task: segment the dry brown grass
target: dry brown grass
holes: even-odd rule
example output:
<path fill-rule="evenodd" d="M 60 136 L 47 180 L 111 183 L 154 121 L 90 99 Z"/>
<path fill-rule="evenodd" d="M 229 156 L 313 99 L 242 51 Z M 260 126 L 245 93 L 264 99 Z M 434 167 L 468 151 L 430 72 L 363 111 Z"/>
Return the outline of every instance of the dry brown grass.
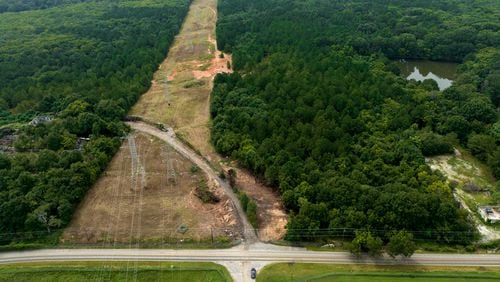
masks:
<path fill-rule="evenodd" d="M 209 143 L 209 103 L 213 77 L 220 72 L 231 72 L 227 67 L 227 61 L 232 59 L 230 55 L 226 55 L 223 59 L 219 58 L 220 52 L 216 50 L 215 32 L 217 0 L 194 0 L 191 6 L 190 11 L 166 59 L 160 66 L 154 77 L 151 87 L 148 92 L 142 95 L 138 103 L 132 108 L 131 115 L 138 116 L 157 122 L 163 123 L 175 128 L 177 134 L 181 135 L 211 161 L 216 159 L 214 152 Z"/>
<path fill-rule="evenodd" d="M 137 115 L 152 121 L 164 123 L 174 127 L 177 135 L 197 149 L 209 162 L 218 167 L 221 158 L 214 150 L 210 143 L 210 127 L 209 104 L 213 77 L 219 72 L 232 72 L 227 67 L 227 61 L 231 62 L 231 55 L 224 54 L 224 58 L 220 58 L 220 52 L 216 50 L 215 31 L 217 0 L 195 0 L 192 5 L 191 10 L 183 26 L 180 34 L 176 39 L 167 59 L 163 62 L 155 76 L 151 89 L 143 95 L 132 111 L 131 115 Z M 242 170 L 238 175 L 238 185 L 258 204 L 259 237 L 262 241 L 270 241 L 282 239 L 286 231 L 285 227 L 288 220 L 279 196 L 269 188 L 257 183 L 250 173 Z M 193 87 L 185 86 L 196 85 Z"/>
<path fill-rule="evenodd" d="M 230 55 L 224 53 L 224 58 L 220 58 L 220 52 L 216 50 L 215 32 L 217 0 L 194 0 L 180 33 L 176 38 L 167 58 L 160 66 L 152 81 L 152 85 L 148 92 L 142 95 L 139 101 L 134 107 L 130 114 L 136 116 L 140 116 L 148 120 L 164 123 L 174 128 L 177 135 L 197 149 L 212 165 L 219 167 L 220 157 L 214 150 L 210 143 L 210 126 L 209 105 L 213 77 L 218 73 L 232 71 L 227 68 L 227 62 L 232 60 Z M 260 228 L 259 235 L 260 239 L 266 241 L 280 240 L 284 236 L 287 217 L 278 195 L 269 188 L 257 183 L 250 173 L 242 171 L 238 175 L 238 185 L 258 204 L 258 216 Z"/>
<path fill-rule="evenodd" d="M 177 239 L 210 240 L 212 230 L 216 236 L 223 236 L 231 233 L 235 234 L 238 229 L 236 218 L 229 201 L 225 196 L 213 189 L 213 183 L 208 184 L 222 200 L 217 204 L 203 204 L 194 194 L 194 189 L 201 179 L 206 181 L 206 176 L 201 172 L 191 172 L 192 163 L 179 154 L 164 142 L 143 133 L 133 133 L 138 155 L 137 162 L 133 163 L 128 141 L 126 140 L 104 174 L 88 193 L 75 214 L 71 223 L 62 236 L 62 243 L 126 243 L 138 241 L 156 241 Z M 178 233 L 177 228 L 183 224 L 189 228 L 185 234 Z"/>

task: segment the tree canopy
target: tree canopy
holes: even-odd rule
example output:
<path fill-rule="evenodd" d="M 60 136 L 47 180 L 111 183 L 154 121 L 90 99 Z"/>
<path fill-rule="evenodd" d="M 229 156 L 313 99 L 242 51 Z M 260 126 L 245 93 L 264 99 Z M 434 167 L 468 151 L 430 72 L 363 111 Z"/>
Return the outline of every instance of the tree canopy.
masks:
<path fill-rule="evenodd" d="M 213 119 L 212 141 L 217 151 L 238 160 L 268 184 L 278 189 L 286 206 L 292 214 L 286 238 L 293 240 L 308 240 L 347 232 L 354 237 L 354 230 L 367 229 L 388 240 L 393 231 L 408 230 L 419 239 L 429 239 L 447 242 L 468 242 L 474 238 L 473 228 L 464 211 L 459 209 L 443 176 L 430 170 L 424 160 L 425 156 L 452 152 L 454 143 L 471 144 L 495 172 L 499 147 L 491 132 L 498 119 L 497 89 L 493 78 L 499 71 L 499 4 L 495 1 L 390 1 L 336 1 L 314 0 L 307 1 L 277 0 L 266 1 L 220 0 L 219 5 L 220 15 L 217 27 L 218 47 L 233 53 L 234 74 L 216 76 L 210 111 Z M 406 82 L 389 59 L 409 59 L 413 58 L 447 60 L 462 62 L 456 82 L 443 93 L 423 83 Z"/>
<path fill-rule="evenodd" d="M 97 179 L 121 144 L 120 138 L 129 131 L 121 120 L 140 95 L 148 89 L 153 74 L 164 57 L 188 10 L 190 0 L 96 1 L 63 0 L 59 1 L 0 1 L 0 13 L 7 2 L 10 11 L 31 10 L 18 13 L 3 13 L 0 19 L 0 139 L 12 136 L 15 153 L 0 153 L 0 234 L 11 234 L 0 238 L 0 243 L 7 243 L 24 238 L 36 238 L 39 231 L 50 232 L 63 227 L 70 221 L 73 211 L 90 187 Z M 25 8 L 15 8 L 22 4 Z"/>
<path fill-rule="evenodd" d="M 52 7 L 68 4 L 83 2 L 92 0 L 0 0 L 0 13 L 7 12 L 16 12 L 29 10 L 46 9 Z"/>

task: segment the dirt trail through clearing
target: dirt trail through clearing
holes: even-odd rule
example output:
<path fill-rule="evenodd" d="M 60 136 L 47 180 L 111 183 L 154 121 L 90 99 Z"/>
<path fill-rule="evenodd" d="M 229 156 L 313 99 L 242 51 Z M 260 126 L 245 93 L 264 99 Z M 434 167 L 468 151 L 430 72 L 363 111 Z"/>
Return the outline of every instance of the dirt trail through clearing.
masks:
<path fill-rule="evenodd" d="M 213 79 L 217 73 L 231 73 L 232 55 L 220 52 L 217 48 L 215 29 L 217 18 L 217 0 L 194 0 L 187 17 L 166 58 L 155 75 L 150 89 L 142 95 L 137 104 L 133 108 L 130 115 L 139 116 L 147 120 L 162 123 L 174 128 L 178 137 L 192 145 L 205 158 L 218 169 L 223 158 L 216 153 L 210 142 L 210 96 L 213 85 Z M 288 219 L 279 196 L 268 187 L 257 183 L 250 173 L 243 171 L 237 175 L 238 186 L 257 202 L 260 228 L 259 236 L 261 240 L 270 241 L 279 240 L 283 238 Z"/>
<path fill-rule="evenodd" d="M 222 180 L 209 164 L 189 148 L 178 140 L 176 139 L 172 129 L 170 129 L 166 132 L 162 131 L 157 128 L 147 124 L 139 122 L 132 123 L 127 123 L 135 130 L 149 134 L 158 138 L 166 142 L 182 155 L 190 160 L 206 173 L 210 181 L 216 181 L 218 184 L 224 191 L 227 197 L 231 200 L 241 222 L 243 224 L 244 234 L 247 243 L 253 243 L 258 241 L 253 228 L 248 221 L 238 199 L 226 181 Z"/>
<path fill-rule="evenodd" d="M 278 193 L 258 182 L 251 172 L 245 169 L 227 166 L 223 165 L 224 169 L 227 170 L 231 168 L 236 170 L 237 179 L 236 180 L 236 186 L 248 196 L 256 202 L 257 206 L 257 220 L 259 225 L 258 234 L 259 239 L 264 242 L 269 242 L 281 240 L 286 235 L 286 226 L 288 222 L 288 215 L 286 214 L 284 206 Z"/>
<path fill-rule="evenodd" d="M 240 228 L 237 215 L 232 206 L 230 199 L 217 189 L 202 172 L 191 172 L 192 162 L 163 141 L 148 134 L 134 131 L 123 144 L 103 175 L 89 191 L 75 213 L 71 223 L 62 236 L 62 243 L 80 243 L 101 244 L 105 246 L 128 245 L 135 248 L 140 243 L 149 241 L 162 242 L 177 242 L 184 239 L 210 241 L 212 236 L 238 240 Z M 209 187 L 221 199 L 218 204 L 203 204 L 193 192 L 200 181 L 206 181 Z M 180 234 L 176 229 L 182 225 L 188 226 L 188 231 Z"/>

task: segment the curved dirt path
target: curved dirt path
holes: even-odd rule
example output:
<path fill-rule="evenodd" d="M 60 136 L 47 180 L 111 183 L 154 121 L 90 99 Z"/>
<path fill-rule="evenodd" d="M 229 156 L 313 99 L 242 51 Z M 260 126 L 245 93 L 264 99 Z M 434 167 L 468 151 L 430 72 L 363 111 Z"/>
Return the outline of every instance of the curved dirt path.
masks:
<path fill-rule="evenodd" d="M 130 112 L 130 116 L 137 116 L 145 120 L 168 125 L 169 133 L 174 131 L 192 146 L 186 146 L 174 135 L 170 135 L 146 124 L 139 123 L 130 125 L 137 130 L 143 131 L 158 137 L 171 145 L 178 151 L 201 168 L 214 183 L 218 183 L 222 190 L 230 199 L 243 228 L 243 237 L 248 241 L 253 242 L 258 240 L 255 231 L 248 221 L 239 201 L 228 184 L 218 177 L 218 173 L 209 165 L 219 168 L 221 158 L 214 150 L 209 141 L 210 137 L 210 96 L 213 86 L 213 79 L 217 73 L 230 73 L 231 55 L 227 54 L 222 55 L 221 51 L 217 50 L 216 33 L 217 11 L 217 0 L 193 0 L 188 13 L 181 29 L 170 49 L 168 55 L 155 74 L 151 88 L 141 96 L 139 100 Z M 265 206 L 261 205 L 257 213 L 265 215 L 260 217 L 259 222 L 266 223 L 272 222 L 275 217 L 269 210 L 262 211 Z M 201 157 L 192 150 L 193 146 L 200 153 Z M 276 199 L 267 197 L 269 201 Z M 280 225 L 284 229 L 282 221 Z"/>
<path fill-rule="evenodd" d="M 193 148 L 218 171 L 222 168 L 226 169 L 233 168 L 237 165 L 224 163 L 224 158 L 216 153 L 210 142 L 210 98 L 215 75 L 219 73 L 231 73 L 232 58 L 231 54 L 223 54 L 217 49 L 216 34 L 217 10 L 217 0 L 193 0 L 190 9 L 181 29 L 169 51 L 168 55 L 155 74 L 151 88 L 145 93 L 140 98 L 129 114 L 154 123 L 161 123 L 175 129 L 175 133 Z M 258 182 L 248 171 L 238 170 L 237 178 L 238 188 L 254 200 L 257 205 L 257 219 L 259 223 L 258 238 L 263 241 L 271 242 L 282 239 L 286 231 L 285 227 L 288 221 L 288 217 L 278 194 Z M 240 202 L 237 198 L 232 197 L 233 205 Z"/>
<path fill-rule="evenodd" d="M 254 243 L 258 241 L 258 239 L 252 226 L 249 222 L 244 212 L 238 199 L 227 182 L 221 179 L 216 171 L 204 160 L 192 150 L 181 142 L 176 138 L 173 129 L 169 128 L 168 131 L 162 131 L 155 127 L 142 122 L 127 122 L 128 125 L 135 130 L 149 134 L 158 138 L 168 143 L 173 148 L 182 155 L 187 158 L 195 164 L 202 170 L 204 171 L 210 180 L 215 180 L 223 190 L 233 204 L 234 207 L 237 212 L 239 219 L 243 227 L 243 236 L 248 244 Z"/>

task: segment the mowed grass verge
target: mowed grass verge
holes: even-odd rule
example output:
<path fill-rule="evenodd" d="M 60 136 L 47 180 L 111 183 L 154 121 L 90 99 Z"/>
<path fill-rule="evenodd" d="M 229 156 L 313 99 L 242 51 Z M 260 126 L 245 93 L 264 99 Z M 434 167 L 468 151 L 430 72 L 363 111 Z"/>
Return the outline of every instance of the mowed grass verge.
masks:
<path fill-rule="evenodd" d="M 296 264 L 282 263 L 278 263 L 264 267 L 258 275 L 257 281 L 265 282 L 306 281 L 395 281 L 428 281 L 443 282 L 452 281 L 456 282 L 465 281 L 500 281 L 500 267 L 464 267 L 458 266 L 454 267 L 438 266 L 387 266 L 365 265 L 344 265 L 322 264 L 306 264 L 300 263 Z"/>
<path fill-rule="evenodd" d="M 127 262 L 68 262 L 46 263 L 25 263 L 4 265 L 0 265 L 0 281 L 62 281 L 66 282 L 77 281 L 183 281 L 210 281 L 214 282 L 223 281 L 232 281 L 229 273 L 223 266 L 213 263 L 198 262 L 200 263 L 182 262 L 142 262 L 131 261 Z"/>

